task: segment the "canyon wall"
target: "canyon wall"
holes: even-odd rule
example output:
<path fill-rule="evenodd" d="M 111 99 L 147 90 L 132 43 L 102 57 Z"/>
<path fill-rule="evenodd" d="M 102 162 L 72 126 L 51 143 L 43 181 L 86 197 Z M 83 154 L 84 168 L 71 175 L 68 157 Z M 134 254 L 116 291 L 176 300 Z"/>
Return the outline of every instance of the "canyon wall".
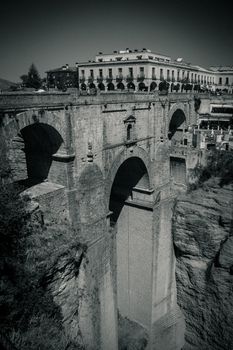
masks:
<path fill-rule="evenodd" d="M 211 178 L 198 189 L 179 196 L 175 204 L 173 219 L 173 236 L 177 260 L 176 271 L 178 302 L 185 316 L 186 324 L 186 341 L 185 350 L 233 350 L 233 214 L 233 184 L 220 187 L 218 178 Z"/>

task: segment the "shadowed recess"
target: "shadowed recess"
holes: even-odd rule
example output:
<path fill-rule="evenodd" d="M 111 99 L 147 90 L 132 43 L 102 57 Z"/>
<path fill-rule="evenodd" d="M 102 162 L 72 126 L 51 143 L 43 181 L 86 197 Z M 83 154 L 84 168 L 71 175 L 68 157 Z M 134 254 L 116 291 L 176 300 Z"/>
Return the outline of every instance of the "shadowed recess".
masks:
<path fill-rule="evenodd" d="M 123 162 L 123 163 L 119 168 L 114 180 L 111 191 L 109 208 L 113 213 L 111 217 L 111 225 L 115 224 L 118 218 L 123 207 L 125 202 L 132 193 L 133 188 L 137 185 L 139 187 L 145 188 L 149 188 L 149 178 L 146 167 L 141 159 L 137 157 L 132 157 Z"/>
<path fill-rule="evenodd" d="M 52 160 L 52 155 L 57 152 L 61 145 L 63 140 L 60 134 L 52 127 L 46 124 L 41 123 L 37 123 L 26 127 L 21 130 L 21 134 L 25 144 L 25 149 L 24 147 L 27 168 L 28 180 L 35 183 L 39 183 L 48 177 L 49 170 L 51 166 Z"/>
<path fill-rule="evenodd" d="M 169 126 L 169 128 L 168 137 L 170 141 L 174 135 L 179 129 L 185 121 L 186 120 L 184 112 L 180 109 L 177 109 L 174 113 L 172 117 Z"/>

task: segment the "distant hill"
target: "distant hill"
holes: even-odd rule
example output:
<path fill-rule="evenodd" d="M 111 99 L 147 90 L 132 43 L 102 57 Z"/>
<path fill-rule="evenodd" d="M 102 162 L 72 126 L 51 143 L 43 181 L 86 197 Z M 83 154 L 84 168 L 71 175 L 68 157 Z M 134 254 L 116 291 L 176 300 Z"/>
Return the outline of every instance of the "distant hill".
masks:
<path fill-rule="evenodd" d="M 3 79 L 0 78 L 0 90 L 7 90 L 12 86 L 17 86 L 17 83 L 16 83 Z"/>

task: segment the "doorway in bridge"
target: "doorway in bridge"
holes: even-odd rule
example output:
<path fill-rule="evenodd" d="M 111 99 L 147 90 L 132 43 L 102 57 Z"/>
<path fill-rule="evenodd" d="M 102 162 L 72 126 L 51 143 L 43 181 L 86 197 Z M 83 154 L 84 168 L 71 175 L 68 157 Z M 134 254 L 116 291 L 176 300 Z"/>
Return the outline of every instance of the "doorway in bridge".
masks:
<path fill-rule="evenodd" d="M 117 304 L 119 317 L 118 321 L 119 345 L 119 349 L 127 348 L 129 344 L 131 337 L 139 337 L 138 342 L 145 341 L 147 338 L 146 333 L 150 326 L 151 318 L 151 302 L 152 298 L 151 293 L 152 277 L 152 192 L 150 191 L 149 178 L 147 170 L 141 159 L 137 157 L 132 157 L 123 162 L 119 168 L 112 185 L 109 208 L 112 213 L 111 218 L 111 225 L 115 235 L 116 273 L 117 297 Z M 126 332 L 127 324 L 130 330 L 129 334 L 126 338 Z"/>
<path fill-rule="evenodd" d="M 170 173 L 173 180 L 176 185 L 185 185 L 186 183 L 186 164 L 185 159 L 177 157 L 170 157 Z"/>
<path fill-rule="evenodd" d="M 54 128 L 47 124 L 41 123 L 36 123 L 23 128 L 12 142 L 13 146 L 13 167 L 14 179 L 25 188 L 26 188 L 44 181 L 48 176 L 52 161 L 52 155 L 58 151 L 63 141 L 61 136 Z"/>
<path fill-rule="evenodd" d="M 171 120 L 169 124 L 168 138 L 170 141 L 171 139 L 173 144 L 182 144 L 183 140 L 183 136 L 185 131 L 186 125 L 186 118 L 184 113 L 181 109 L 177 109 L 172 116 Z"/>

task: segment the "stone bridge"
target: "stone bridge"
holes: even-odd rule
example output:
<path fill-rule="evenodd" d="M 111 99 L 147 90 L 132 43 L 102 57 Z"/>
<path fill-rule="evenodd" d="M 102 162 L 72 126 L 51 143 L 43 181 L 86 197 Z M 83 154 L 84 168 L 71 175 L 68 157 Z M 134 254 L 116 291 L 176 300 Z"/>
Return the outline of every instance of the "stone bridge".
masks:
<path fill-rule="evenodd" d="M 176 301 L 175 260 L 171 231 L 172 210 L 176 191 L 185 187 L 189 169 L 195 162 L 197 155 L 189 136 L 190 125 L 196 124 L 196 115 L 193 95 L 185 94 L 170 94 L 166 96 L 145 93 L 105 93 L 95 96 L 83 96 L 77 97 L 64 93 L 25 94 L 2 94 L 0 98 L 1 137 L 6 141 L 8 159 L 11 165 L 13 180 L 22 183 L 33 191 L 48 217 L 64 216 L 70 224 L 79 229 L 77 240 L 86 244 L 89 263 L 85 271 L 85 280 L 90 296 L 84 303 L 80 318 L 80 325 L 86 349 L 118 350 L 118 314 L 135 322 L 145 329 L 149 339 L 147 349 L 164 350 L 180 350 L 184 342 L 184 320 Z M 50 200 L 40 200 L 46 194 Z M 91 297 L 96 292 L 96 298 Z"/>

